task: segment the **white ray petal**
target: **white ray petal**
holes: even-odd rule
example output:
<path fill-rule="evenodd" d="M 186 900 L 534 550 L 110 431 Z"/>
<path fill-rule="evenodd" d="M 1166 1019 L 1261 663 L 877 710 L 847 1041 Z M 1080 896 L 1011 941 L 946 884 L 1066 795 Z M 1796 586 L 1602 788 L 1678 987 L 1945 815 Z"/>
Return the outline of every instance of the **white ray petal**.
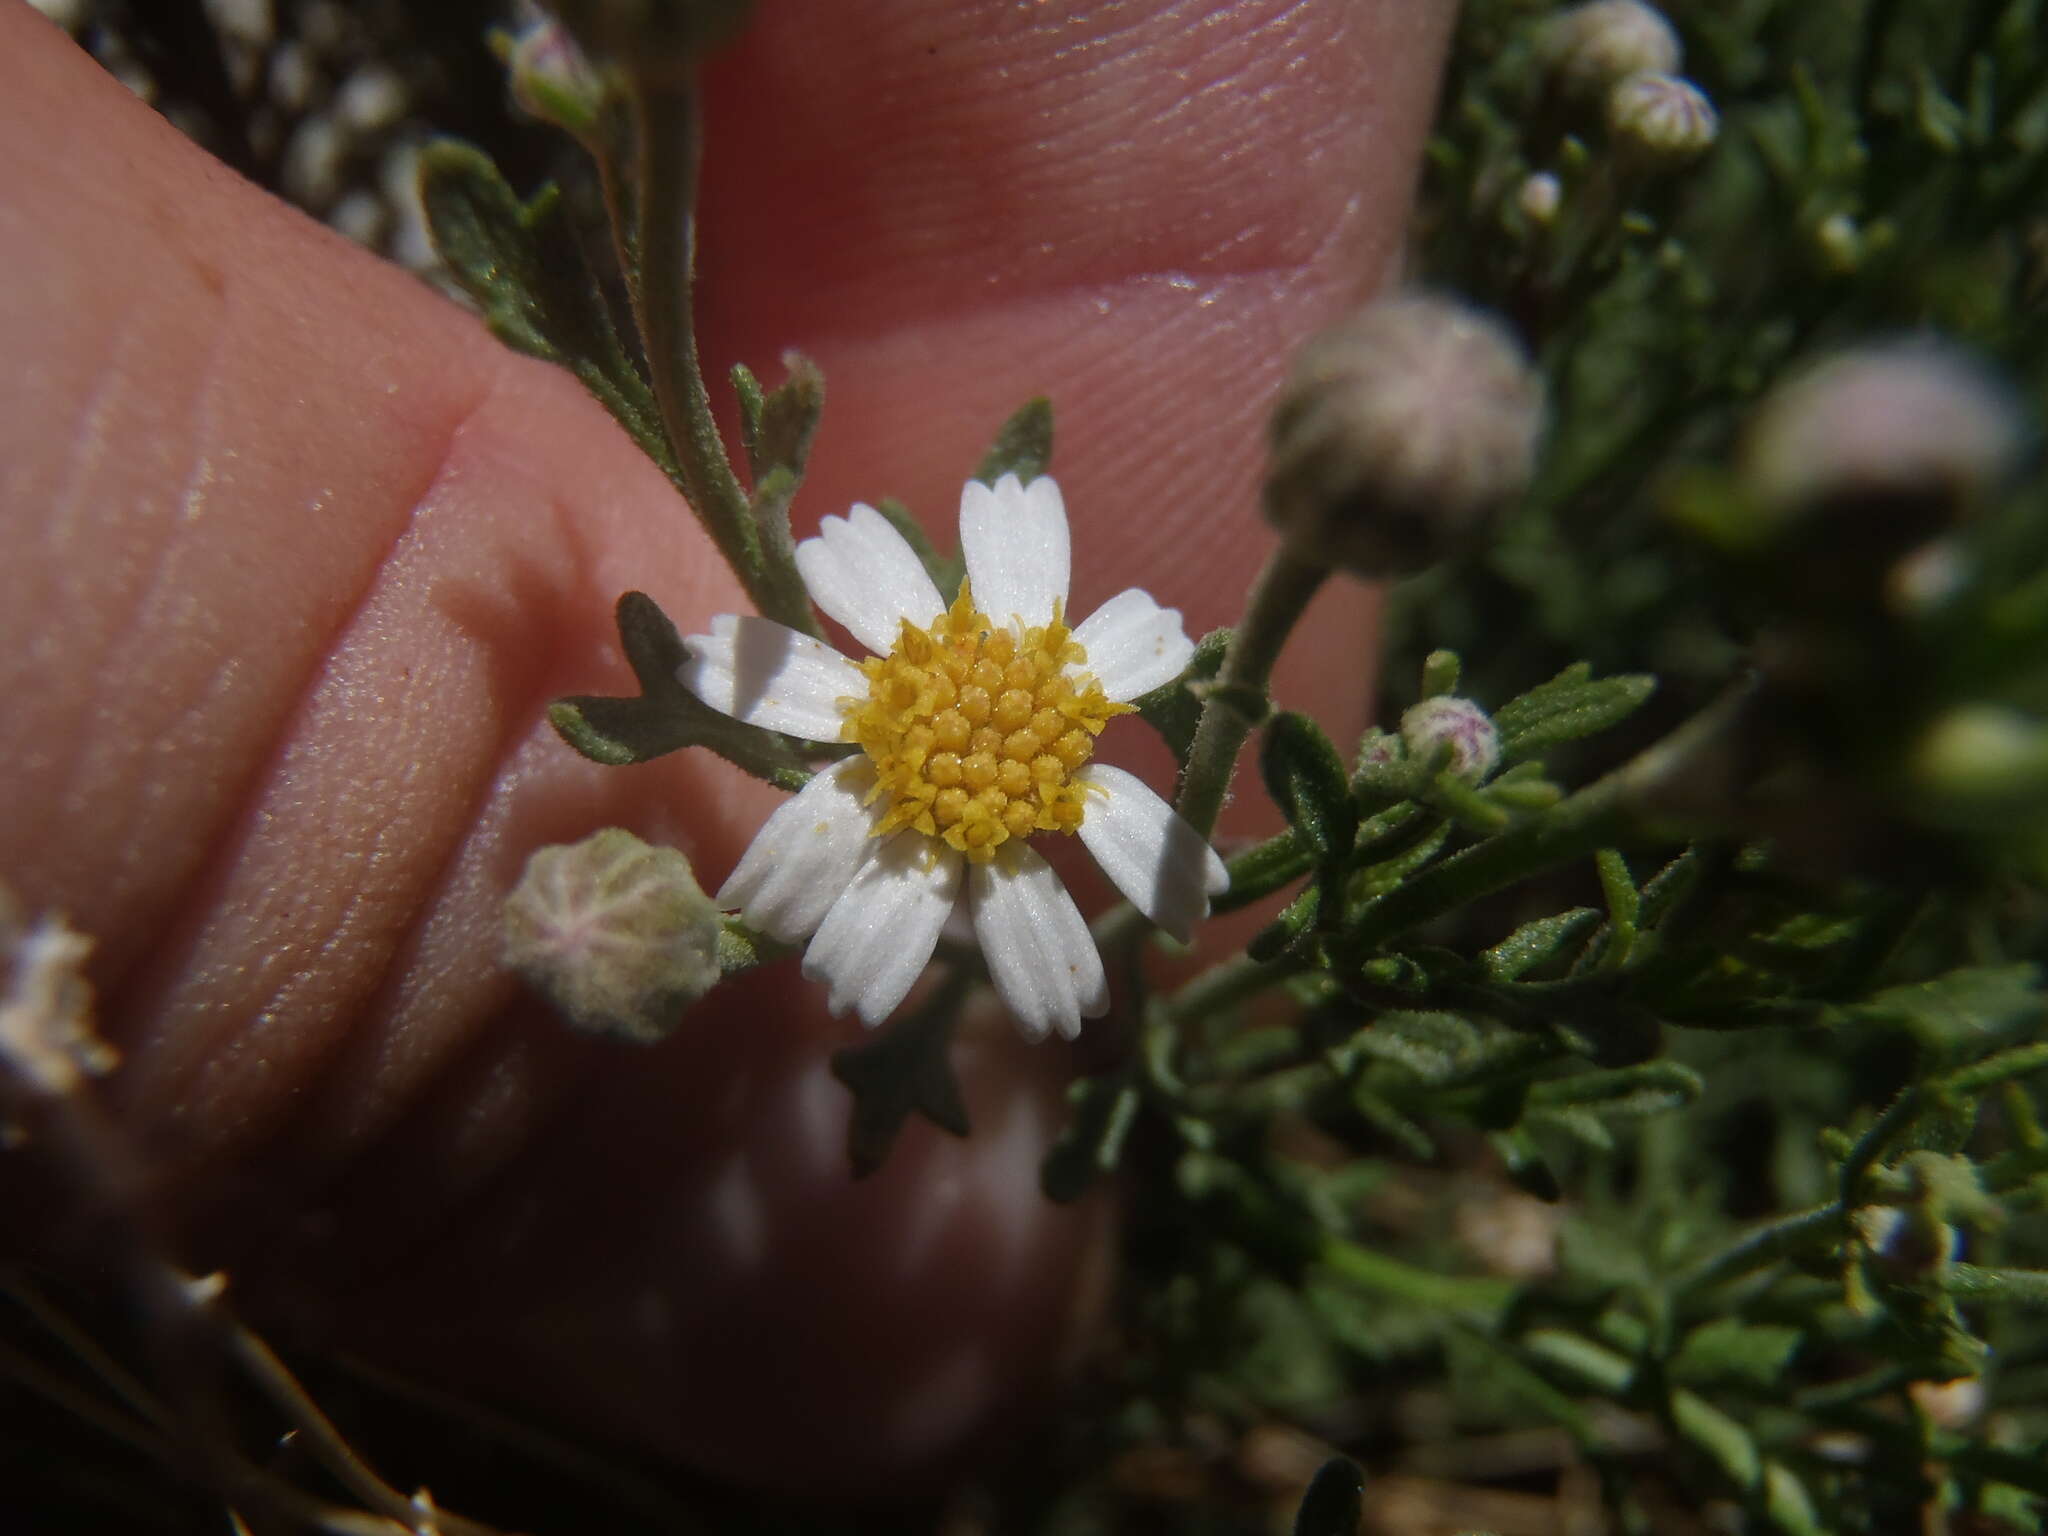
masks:
<path fill-rule="evenodd" d="M 876 1026 L 898 1006 L 928 962 L 940 932 L 960 893 L 962 857 L 915 832 L 899 834 L 881 845 L 831 907 L 804 956 L 803 975 L 829 985 L 829 1010 L 836 1016 L 853 1008 L 866 1026 Z"/>
<path fill-rule="evenodd" d="M 869 683 L 860 669 L 825 643 L 758 616 L 719 615 L 713 619 L 711 634 L 688 637 L 686 645 L 691 657 L 678 668 L 678 679 L 705 704 L 743 722 L 814 741 L 839 741 L 843 716 L 838 701 L 844 697 L 866 697 Z"/>
<path fill-rule="evenodd" d="M 1089 928 L 1059 878 L 1046 861 L 1027 846 L 1019 845 L 990 863 L 969 865 L 966 894 L 979 944 L 1001 999 L 1024 1034 L 1035 1041 L 1054 1028 L 1067 1039 L 1078 1036 L 1083 1018 L 1099 1017 L 1109 1006 L 1103 965 Z"/>
<path fill-rule="evenodd" d="M 960 523 L 961 545 L 976 607 L 1000 625 L 1015 620 L 1026 626 L 1048 624 L 1056 604 L 1065 604 L 1070 582 L 1069 528 L 1059 488 L 1051 478 L 1042 475 L 1025 488 L 1013 474 L 1001 477 L 993 488 L 971 480 L 963 489 Z"/>
<path fill-rule="evenodd" d="M 1228 889 L 1228 874 L 1221 859 L 1193 827 L 1136 776 L 1107 764 L 1093 763 L 1078 770 L 1075 777 L 1103 793 L 1089 793 L 1079 834 L 1087 849 L 1119 891 L 1160 928 L 1185 943 L 1194 923 L 1208 916 L 1210 898 Z"/>
<path fill-rule="evenodd" d="M 810 596 L 822 611 L 844 626 L 861 644 L 877 655 L 888 655 L 898 637 L 902 620 L 924 629 L 945 609 L 938 591 L 912 547 L 888 520 L 872 507 L 856 503 L 845 518 L 824 517 L 818 537 L 800 542 L 795 551 L 797 566 Z"/>
<path fill-rule="evenodd" d="M 716 897 L 720 907 L 739 910 L 746 923 L 782 942 L 791 943 L 811 935 L 872 853 L 870 834 L 876 815 L 861 799 L 874 781 L 869 759 L 859 754 L 820 772 L 798 793 L 783 803 L 760 829 Z"/>
<path fill-rule="evenodd" d="M 1111 702 L 1125 703 L 1180 676 L 1194 652 L 1178 610 L 1161 608 L 1149 594 L 1133 587 L 1111 598 L 1074 631 L 1074 638 L 1086 652 L 1085 670 L 1101 684 Z"/>

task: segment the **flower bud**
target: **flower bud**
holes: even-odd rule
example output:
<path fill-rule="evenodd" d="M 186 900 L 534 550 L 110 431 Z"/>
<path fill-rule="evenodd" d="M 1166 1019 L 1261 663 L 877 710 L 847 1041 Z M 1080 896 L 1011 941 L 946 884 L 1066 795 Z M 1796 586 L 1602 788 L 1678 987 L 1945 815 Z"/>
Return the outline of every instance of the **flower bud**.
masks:
<path fill-rule="evenodd" d="M 1692 159 L 1711 147 L 1718 133 L 1718 114 L 1704 93 L 1690 81 L 1665 73 L 1644 72 L 1628 76 L 1613 87 L 1607 99 L 1607 124 L 1619 147 L 1644 159 L 1664 164 Z"/>
<path fill-rule="evenodd" d="M 1779 521 L 1817 509 L 1913 504 L 1953 513 L 2006 480 L 2018 468 L 2026 442 L 2025 423 L 2010 392 L 1970 357 L 1939 343 L 1911 340 L 1865 346 L 1839 354 L 1773 390 L 1747 429 L 1739 458 L 1743 480 L 1760 507 Z"/>
<path fill-rule="evenodd" d="M 566 132 L 590 147 L 595 145 L 609 93 L 605 74 L 594 68 L 566 30 L 556 21 L 543 19 L 510 40 L 498 32 L 492 40 L 504 58 L 515 100 L 529 114 Z"/>
<path fill-rule="evenodd" d="M 1411 293 L 1371 304 L 1310 341 L 1297 357 L 1273 418 L 1271 463 L 1263 497 L 1268 518 L 1304 559 L 1376 577 L 1414 571 L 1456 550 L 1494 512 L 1523 493 L 1533 472 L 1543 412 L 1542 382 L 1502 322 L 1455 300 Z"/>
<path fill-rule="evenodd" d="M 1984 702 L 1953 707 L 1940 716 L 1923 736 L 1914 755 L 1918 778 L 1924 787 L 1947 800 L 1991 809 L 2000 806 L 2023 805 L 2032 811 L 2040 807 L 2048 790 L 2048 723 L 2010 707 Z"/>
<path fill-rule="evenodd" d="M 1482 783 L 1499 764 L 1500 749 L 1497 731 L 1489 715 L 1469 698 L 1446 695 L 1425 699 L 1408 709 L 1401 718 L 1401 734 L 1410 756 L 1427 761 L 1448 745 L 1450 773 L 1471 783 Z"/>
<path fill-rule="evenodd" d="M 695 881 L 688 859 L 677 850 L 650 846 L 623 829 L 609 828 L 573 845 L 551 845 L 534 852 L 504 910 L 505 959 L 580 1029 L 645 1042 L 660 1040 L 674 1028 L 682 1011 L 720 979 L 721 914 Z"/>
<path fill-rule="evenodd" d="M 1526 177 L 1517 190 L 1515 201 L 1519 211 L 1530 224 L 1537 227 L 1546 227 L 1554 221 L 1561 205 L 1562 189 L 1559 178 L 1551 172 L 1535 172 Z"/>
<path fill-rule="evenodd" d="M 1676 31 L 1660 12 L 1639 0 L 1593 0 L 1554 14 L 1541 25 L 1536 38 L 1537 55 L 1547 73 L 1566 94 L 1596 99 L 1619 80 L 1640 73 L 1674 74 L 1682 65 L 1682 46 Z"/>

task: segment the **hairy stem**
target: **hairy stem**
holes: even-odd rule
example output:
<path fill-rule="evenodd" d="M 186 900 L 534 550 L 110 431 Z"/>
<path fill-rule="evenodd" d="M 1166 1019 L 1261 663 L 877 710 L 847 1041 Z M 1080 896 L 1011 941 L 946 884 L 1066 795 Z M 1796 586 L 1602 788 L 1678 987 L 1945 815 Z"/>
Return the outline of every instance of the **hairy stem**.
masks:
<path fill-rule="evenodd" d="M 1176 810 L 1206 838 L 1211 834 L 1227 794 L 1238 754 L 1248 734 L 1266 714 L 1268 684 L 1279 652 L 1307 604 L 1328 574 L 1326 569 L 1305 562 L 1281 548 L 1271 555 L 1248 596 L 1246 615 L 1235 631 L 1218 677 L 1208 692 L 1181 783 Z"/>
<path fill-rule="evenodd" d="M 761 538 L 749 498 L 736 476 L 712 411 L 699 359 L 694 324 L 696 203 L 702 144 L 700 99 L 693 84 L 677 85 L 640 76 L 634 82 L 636 176 L 632 226 L 616 229 L 659 412 L 675 454 L 678 485 L 760 613 L 807 634 L 818 633 L 807 597 L 786 545 L 773 548 Z"/>

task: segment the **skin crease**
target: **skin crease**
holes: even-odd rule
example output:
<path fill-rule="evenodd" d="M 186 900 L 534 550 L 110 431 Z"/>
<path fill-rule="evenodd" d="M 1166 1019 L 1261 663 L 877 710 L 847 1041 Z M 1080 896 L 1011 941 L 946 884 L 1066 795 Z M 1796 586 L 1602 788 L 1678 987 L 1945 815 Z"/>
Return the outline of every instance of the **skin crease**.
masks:
<path fill-rule="evenodd" d="M 99 940 L 92 973 L 125 1064 L 103 1089 L 150 1175 L 149 1196 L 185 1263 L 228 1268 L 246 1309 L 289 1339 L 339 1345 L 741 1478 L 818 1491 L 901 1489 L 975 1445 L 1067 1368 L 1108 1271 L 1105 1208 L 1051 1209 L 1035 1191 L 1066 1055 L 1018 1042 L 998 1016 L 969 1023 L 958 1051 L 975 1135 L 961 1143 L 914 1123 L 879 1176 L 853 1186 L 842 1159 L 847 1099 L 824 1062 L 858 1033 L 787 965 L 732 983 L 652 1052 L 571 1039 L 496 969 L 496 908 L 530 848 L 616 823 L 685 848 L 713 890 L 776 797 L 700 753 L 618 772 L 583 763 L 554 740 L 540 713 L 555 694 L 629 690 L 608 617 L 618 591 L 648 590 L 688 632 L 741 603 L 671 491 L 567 375 L 504 351 L 455 306 L 232 178 L 126 95 L 19 0 L 0 0 L 0 333 L 9 338 L 0 383 L 0 870 L 31 905 L 62 908 Z M 1384 0 L 1020 4 L 1012 0 L 771 0 L 709 76 L 701 342 L 716 396 L 725 367 L 803 347 L 832 385 L 797 531 L 856 499 L 899 494 L 948 542 L 963 475 L 1019 400 L 1049 392 L 1059 411 L 1058 472 L 1075 525 L 1074 614 L 1135 583 L 1184 611 L 1191 634 L 1230 621 L 1269 538 L 1255 517 L 1264 414 L 1291 345 L 1381 282 L 1393 259 L 1452 6 Z M 1344 730 L 1359 719 L 1367 597 L 1348 585 L 1319 599 L 1279 691 Z M 1164 787 L 1161 754 L 1123 759 Z M 1332 648 L 1357 669 L 1299 664 Z"/>

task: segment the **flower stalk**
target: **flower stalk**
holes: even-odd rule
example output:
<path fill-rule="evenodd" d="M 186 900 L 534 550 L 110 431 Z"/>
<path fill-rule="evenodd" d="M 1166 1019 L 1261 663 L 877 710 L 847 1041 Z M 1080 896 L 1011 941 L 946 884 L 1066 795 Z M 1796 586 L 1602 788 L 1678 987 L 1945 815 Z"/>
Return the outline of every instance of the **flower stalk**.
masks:
<path fill-rule="evenodd" d="M 1205 837 L 1211 834 L 1228 792 L 1236 760 L 1246 738 L 1268 712 L 1270 677 L 1284 643 L 1329 572 L 1282 546 L 1270 555 L 1248 598 L 1245 617 L 1233 635 L 1218 678 L 1207 693 L 1175 805 L 1181 816 Z"/>
<path fill-rule="evenodd" d="M 622 196 L 616 167 L 605 166 L 605 180 L 622 266 L 625 270 L 660 415 L 674 451 L 677 484 L 760 614 L 812 636 L 819 632 L 796 568 L 787 535 L 766 538 L 732 464 L 712 410 L 700 362 L 694 324 L 696 210 L 702 149 L 701 98 L 695 83 L 677 84 L 636 75 L 630 86 L 634 119 L 635 174 L 630 209 Z"/>

